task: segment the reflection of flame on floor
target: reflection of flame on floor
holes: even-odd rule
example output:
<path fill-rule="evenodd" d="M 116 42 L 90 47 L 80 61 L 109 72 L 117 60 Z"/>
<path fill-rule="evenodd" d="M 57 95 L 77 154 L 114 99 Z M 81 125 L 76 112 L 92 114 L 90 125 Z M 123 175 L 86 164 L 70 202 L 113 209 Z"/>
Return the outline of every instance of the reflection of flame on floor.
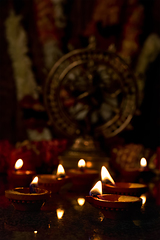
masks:
<path fill-rule="evenodd" d="M 59 208 L 59 209 L 56 210 L 57 214 L 57 218 L 59 219 L 63 219 L 62 218 L 64 214 L 64 210 Z"/>
<path fill-rule="evenodd" d="M 80 206 L 83 206 L 85 202 L 85 199 L 83 198 L 78 198 L 77 201 Z"/>

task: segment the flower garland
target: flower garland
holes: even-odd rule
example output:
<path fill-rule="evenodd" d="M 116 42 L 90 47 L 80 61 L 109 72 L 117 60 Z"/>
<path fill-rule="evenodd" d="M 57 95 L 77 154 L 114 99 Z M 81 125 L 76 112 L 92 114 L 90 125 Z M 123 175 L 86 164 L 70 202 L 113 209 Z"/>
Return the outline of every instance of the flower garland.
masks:
<path fill-rule="evenodd" d="M 63 7 L 66 1 L 64 0 L 43 0 L 43 2 L 40 0 L 34 0 L 34 5 L 36 22 L 38 35 L 42 44 L 44 57 L 45 67 L 49 70 L 63 54 L 61 50 L 61 41 L 63 34 L 64 36 L 63 30 L 66 26 L 66 17 L 64 13 L 64 9 Z"/>
<path fill-rule="evenodd" d="M 8 17 L 5 22 L 6 30 L 6 38 L 8 42 L 8 50 L 12 63 L 15 81 L 16 82 L 17 100 L 22 103 L 28 96 L 37 104 L 38 101 L 39 103 L 39 94 L 38 94 L 36 81 L 34 75 L 32 71 L 32 64 L 30 59 L 27 54 L 28 54 L 27 39 L 27 35 L 24 29 L 21 24 L 21 22 L 22 16 L 18 15 L 19 16 L 15 15 L 13 8 L 9 13 L 9 17 Z M 33 129 L 27 128 L 28 138 L 30 140 L 36 140 L 38 141 L 44 139 L 48 140 L 52 138 L 50 131 L 45 127 L 39 131 L 37 129 Z M 32 108 L 34 109 L 34 105 Z"/>
<path fill-rule="evenodd" d="M 9 12 L 9 16 L 6 20 L 5 22 L 6 30 L 6 36 L 8 43 L 8 49 L 12 63 L 16 84 L 17 92 L 17 98 L 19 101 L 23 99 L 23 97 L 27 95 L 31 95 L 34 99 L 38 99 L 37 87 L 35 79 L 31 68 L 32 64 L 31 61 L 27 55 L 28 51 L 27 44 L 27 37 L 25 32 L 23 28 L 20 23 L 22 18 L 21 16 L 16 16 L 13 10 Z"/>

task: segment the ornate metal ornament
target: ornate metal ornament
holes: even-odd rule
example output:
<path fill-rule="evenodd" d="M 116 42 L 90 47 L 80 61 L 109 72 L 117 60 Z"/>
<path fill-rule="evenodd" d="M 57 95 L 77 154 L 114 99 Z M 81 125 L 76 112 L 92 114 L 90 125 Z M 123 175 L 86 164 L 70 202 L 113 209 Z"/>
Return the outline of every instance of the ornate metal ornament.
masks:
<path fill-rule="evenodd" d="M 88 48 L 75 50 L 63 56 L 52 68 L 45 83 L 44 90 L 44 98 L 46 107 L 49 117 L 55 128 L 65 136 L 75 138 L 86 135 L 97 136 L 102 135 L 107 138 L 112 137 L 121 132 L 125 128 L 132 118 L 136 109 L 137 103 L 137 86 L 136 81 L 128 65 L 116 54 L 112 52 L 100 50 L 89 46 Z"/>

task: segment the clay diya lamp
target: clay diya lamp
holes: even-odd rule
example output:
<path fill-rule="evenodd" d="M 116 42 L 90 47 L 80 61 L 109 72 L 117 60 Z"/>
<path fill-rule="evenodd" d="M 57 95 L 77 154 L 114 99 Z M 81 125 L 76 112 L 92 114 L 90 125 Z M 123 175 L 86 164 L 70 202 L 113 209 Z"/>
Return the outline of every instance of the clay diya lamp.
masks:
<path fill-rule="evenodd" d="M 9 200 L 13 205 L 16 210 L 23 211 L 37 211 L 41 210 L 41 207 L 45 204 L 49 197 L 49 193 L 47 190 L 43 189 L 41 189 L 37 187 L 38 177 L 35 177 L 31 183 L 29 187 L 17 187 L 11 190 L 6 190 L 5 193 L 5 197 L 9 199 Z"/>
<path fill-rule="evenodd" d="M 149 175 L 149 169 L 147 165 L 147 161 L 144 157 L 140 159 L 139 167 L 131 168 L 129 168 L 121 169 L 121 175 L 124 180 L 128 182 L 132 182 L 136 181 L 140 178 L 144 178 Z"/>
<path fill-rule="evenodd" d="M 14 169 L 10 174 L 9 179 L 10 184 L 14 187 L 28 187 L 33 178 L 36 174 L 36 172 L 31 170 L 21 170 L 21 169 L 23 165 L 23 161 L 22 159 L 18 159 L 15 164 Z"/>
<path fill-rule="evenodd" d="M 103 214 L 105 218 L 114 219 L 125 219 L 123 220 L 130 219 L 137 219 L 140 215 L 141 213 L 142 199 L 138 197 L 133 196 L 129 196 L 114 194 L 102 194 L 102 184 L 99 180 L 91 190 L 88 197 L 87 195 L 86 197 L 86 201 L 87 201 L 94 207 L 100 210 Z"/>
<path fill-rule="evenodd" d="M 57 169 L 57 173 L 56 175 L 52 174 L 44 174 L 38 175 L 39 179 L 38 187 L 39 186 L 41 188 L 47 189 L 51 194 L 56 193 L 58 193 L 62 187 L 63 186 L 70 181 L 70 177 L 65 174 L 64 166 L 63 168 L 62 164 L 59 164 Z"/>
<path fill-rule="evenodd" d="M 70 169 L 67 171 L 67 175 L 71 177 L 72 183 L 72 185 L 71 190 L 76 191 L 87 190 L 88 192 L 91 187 L 99 177 L 99 175 L 98 171 L 93 169 L 87 168 L 86 167 L 86 163 L 84 159 L 80 159 L 78 162 L 78 168 L 76 169 Z"/>
<path fill-rule="evenodd" d="M 115 182 L 106 168 L 103 166 L 101 169 L 101 173 L 102 185 L 103 191 L 104 193 L 113 194 L 125 195 L 138 196 L 138 197 L 140 196 L 148 190 L 148 188 L 146 184 L 137 183 L 121 182 Z"/>

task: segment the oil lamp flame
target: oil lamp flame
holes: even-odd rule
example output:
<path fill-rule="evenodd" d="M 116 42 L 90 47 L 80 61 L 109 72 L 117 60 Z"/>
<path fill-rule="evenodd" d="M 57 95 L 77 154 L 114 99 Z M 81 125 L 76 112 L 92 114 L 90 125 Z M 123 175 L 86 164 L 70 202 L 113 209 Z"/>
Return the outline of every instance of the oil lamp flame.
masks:
<path fill-rule="evenodd" d="M 15 164 L 15 168 L 14 166 L 15 170 L 16 170 L 20 169 L 23 165 L 23 160 L 22 159 L 18 159 Z"/>
<path fill-rule="evenodd" d="M 84 159 L 80 159 L 78 162 L 78 167 L 80 168 L 84 168 L 86 165 L 86 163 Z"/>
<path fill-rule="evenodd" d="M 143 194 L 139 197 L 142 199 L 142 204 L 143 206 L 146 202 L 146 196 L 147 195 Z"/>
<path fill-rule="evenodd" d="M 56 210 L 57 214 L 57 218 L 59 219 L 63 219 L 62 218 L 64 214 L 64 210 L 59 208 L 59 209 Z"/>
<path fill-rule="evenodd" d="M 113 179 L 105 166 L 102 166 L 101 171 L 101 178 L 103 183 L 107 183 L 105 182 L 110 181 L 114 186 L 115 184 L 115 183 Z"/>
<path fill-rule="evenodd" d="M 85 202 L 85 199 L 83 198 L 78 198 L 77 201 L 80 206 L 83 206 Z"/>
<path fill-rule="evenodd" d="M 30 184 L 29 189 L 31 194 L 32 193 L 36 193 L 36 189 L 38 186 L 38 177 L 37 176 L 35 177 L 34 178 Z"/>
<path fill-rule="evenodd" d="M 63 166 L 61 165 L 63 164 L 59 164 L 57 170 L 57 176 L 60 178 L 65 177 L 65 171 Z"/>
<path fill-rule="evenodd" d="M 145 158 L 141 158 L 140 162 L 140 166 L 144 168 L 145 167 L 147 166 L 147 160 Z"/>
<path fill-rule="evenodd" d="M 102 193 L 102 182 L 100 181 L 98 181 L 90 191 L 89 194 L 91 196 L 95 196 L 103 194 Z"/>
<path fill-rule="evenodd" d="M 31 183 L 32 184 L 37 184 L 38 182 L 38 177 L 37 176 L 35 177 L 34 178 Z"/>

